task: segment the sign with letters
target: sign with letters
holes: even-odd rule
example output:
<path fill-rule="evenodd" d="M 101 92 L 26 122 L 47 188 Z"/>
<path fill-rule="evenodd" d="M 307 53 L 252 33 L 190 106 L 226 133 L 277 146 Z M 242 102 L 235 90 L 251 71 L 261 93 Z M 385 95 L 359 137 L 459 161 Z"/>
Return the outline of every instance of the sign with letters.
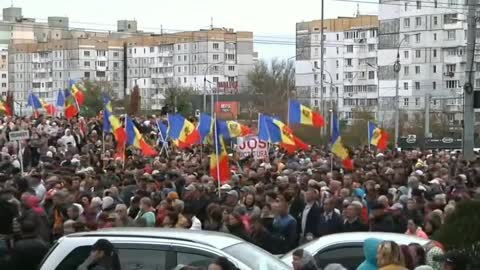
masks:
<path fill-rule="evenodd" d="M 9 132 L 9 140 L 12 141 L 17 141 L 29 139 L 29 131 L 27 130 L 20 130 L 18 131 L 13 131 Z"/>
<path fill-rule="evenodd" d="M 264 141 L 259 140 L 257 136 L 250 137 L 242 137 L 238 138 L 237 143 L 237 147 L 236 149 L 240 159 L 246 158 L 247 157 L 252 156 L 256 159 L 260 159 L 264 160 L 268 159 L 268 143 Z"/>

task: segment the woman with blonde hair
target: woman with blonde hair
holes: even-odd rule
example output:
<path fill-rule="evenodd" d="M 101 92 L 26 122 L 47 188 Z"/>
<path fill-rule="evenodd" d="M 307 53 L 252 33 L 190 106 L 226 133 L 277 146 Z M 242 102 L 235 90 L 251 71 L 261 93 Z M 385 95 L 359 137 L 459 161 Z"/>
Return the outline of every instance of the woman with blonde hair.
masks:
<path fill-rule="evenodd" d="M 377 252 L 377 264 L 380 270 L 409 270 L 405 266 L 401 249 L 395 242 L 391 241 L 383 241 L 379 246 Z"/>

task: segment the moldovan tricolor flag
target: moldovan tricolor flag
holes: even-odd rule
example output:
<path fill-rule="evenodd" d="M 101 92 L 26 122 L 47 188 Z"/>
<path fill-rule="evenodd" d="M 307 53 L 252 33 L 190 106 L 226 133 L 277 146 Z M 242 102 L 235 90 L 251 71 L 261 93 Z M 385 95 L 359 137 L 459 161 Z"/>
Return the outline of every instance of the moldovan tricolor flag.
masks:
<path fill-rule="evenodd" d="M 379 150 L 383 151 L 387 148 L 388 142 L 389 137 L 387 132 L 384 130 L 379 128 L 373 123 L 369 121 L 368 124 L 368 142 L 373 145 L 377 147 Z"/>
<path fill-rule="evenodd" d="M 322 127 L 325 125 L 325 121 L 322 115 L 303 105 L 299 101 L 290 100 L 289 105 L 289 124 L 301 124 L 308 125 L 316 127 Z"/>
<path fill-rule="evenodd" d="M 143 154 L 146 156 L 153 156 L 157 155 L 157 153 L 155 149 L 149 145 L 147 144 L 145 140 L 141 134 L 135 126 L 132 120 L 127 116 L 125 116 L 125 128 L 127 137 L 127 141 L 128 145 L 132 145 L 137 148 L 142 150 Z"/>
<path fill-rule="evenodd" d="M 348 151 L 343 144 L 340 134 L 339 122 L 337 117 L 335 114 L 333 117 L 333 121 L 332 142 L 331 140 L 332 146 L 331 150 L 333 154 L 334 154 L 341 159 L 342 159 L 344 168 L 346 169 L 353 170 L 353 162 L 349 155 Z"/>

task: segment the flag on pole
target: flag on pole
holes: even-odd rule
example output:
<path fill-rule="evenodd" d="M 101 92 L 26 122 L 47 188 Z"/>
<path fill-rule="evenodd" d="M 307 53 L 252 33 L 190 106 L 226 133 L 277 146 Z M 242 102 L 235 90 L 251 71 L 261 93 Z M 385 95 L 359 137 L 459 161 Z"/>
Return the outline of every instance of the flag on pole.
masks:
<path fill-rule="evenodd" d="M 245 136 L 246 136 L 252 133 L 249 127 L 245 125 L 243 125 L 235 121 L 225 121 L 217 120 L 218 126 L 217 125 L 218 131 L 223 137 L 223 138 L 227 139 Z"/>
<path fill-rule="evenodd" d="M 147 144 L 145 140 L 141 134 L 135 126 L 131 118 L 129 118 L 127 114 L 125 117 L 125 126 L 127 141 L 128 145 L 132 145 L 137 148 L 142 150 L 143 154 L 146 156 L 153 156 L 157 155 L 157 151 L 154 148 Z"/>
<path fill-rule="evenodd" d="M 213 124 L 214 124 L 213 120 L 211 116 L 207 114 L 201 113 L 198 126 L 197 127 L 198 132 L 200 137 L 200 143 L 204 143 L 206 142 L 206 138 L 211 134 L 213 134 Z"/>
<path fill-rule="evenodd" d="M 259 135 L 259 139 L 273 143 L 277 143 L 289 153 L 293 153 L 299 149 L 305 150 L 309 150 L 309 145 L 305 143 L 300 139 L 294 135 L 292 131 L 289 127 L 279 120 L 265 115 L 260 115 L 259 122 L 260 120 Z"/>
<path fill-rule="evenodd" d="M 111 106 L 111 102 L 108 97 L 105 96 L 103 97 L 104 101 L 103 126 L 103 131 L 105 132 L 109 132 L 113 134 L 117 142 L 117 145 L 125 145 L 127 135 L 125 129 L 122 125 L 121 121 L 116 117 L 113 115 L 113 111 Z"/>
<path fill-rule="evenodd" d="M 70 89 L 71 93 L 74 97 L 79 106 L 83 105 L 85 98 L 84 94 L 85 88 L 82 82 L 75 82 L 74 80 L 70 80 Z"/>
<path fill-rule="evenodd" d="M 5 101 L 1 100 L 0 101 L 0 111 L 5 112 L 3 113 L 7 116 L 12 116 L 12 109 L 10 107 Z"/>
<path fill-rule="evenodd" d="M 215 121 L 214 125 L 216 125 L 214 128 L 214 141 L 213 145 L 214 147 L 214 151 L 211 155 L 210 160 L 210 174 L 214 179 L 218 181 L 222 184 L 230 180 L 231 172 L 230 174 L 229 160 L 223 138 L 223 135 L 218 132 L 218 121 Z"/>
<path fill-rule="evenodd" d="M 167 125 L 163 124 L 161 120 L 157 120 L 157 126 L 159 131 L 160 139 L 161 142 L 167 142 L 167 135 L 168 129 Z"/>
<path fill-rule="evenodd" d="M 65 111 L 65 115 L 67 119 L 70 119 L 74 117 L 79 113 L 79 109 L 76 101 L 75 98 L 68 89 L 64 91 L 65 105 L 64 104 Z"/>
<path fill-rule="evenodd" d="M 353 162 L 350 157 L 348 151 L 343 144 L 340 134 L 339 122 L 337 117 L 335 114 L 333 117 L 333 125 L 332 138 L 331 145 L 332 143 L 331 150 L 333 154 L 334 154 L 342 160 L 344 168 L 346 169 L 353 170 Z"/>
<path fill-rule="evenodd" d="M 308 125 L 316 127 L 322 127 L 325 125 L 325 121 L 322 115 L 303 105 L 299 101 L 289 100 L 289 124 L 299 124 Z"/>
<path fill-rule="evenodd" d="M 375 124 L 375 123 L 369 121 L 368 124 L 368 140 L 369 144 L 376 146 L 379 150 L 383 151 L 387 148 L 389 136 L 387 132 L 385 130 L 378 128 Z"/>
<path fill-rule="evenodd" d="M 187 148 L 192 146 L 192 145 L 200 142 L 200 136 L 199 132 L 193 123 L 192 123 L 179 114 L 174 114 L 172 115 L 168 115 L 168 136 L 181 148 Z"/>
<path fill-rule="evenodd" d="M 65 103 L 65 94 L 64 92 L 66 91 L 59 89 L 61 90 L 58 90 L 56 105 L 58 107 L 64 107 Z"/>

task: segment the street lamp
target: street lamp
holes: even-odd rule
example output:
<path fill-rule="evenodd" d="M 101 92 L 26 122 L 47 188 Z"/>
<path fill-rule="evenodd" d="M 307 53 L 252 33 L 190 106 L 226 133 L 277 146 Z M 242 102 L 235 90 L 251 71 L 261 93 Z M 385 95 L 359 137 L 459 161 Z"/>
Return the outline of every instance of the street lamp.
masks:
<path fill-rule="evenodd" d="M 400 63 L 400 56 L 399 52 L 401 45 L 405 40 L 409 38 L 409 35 L 405 35 L 404 37 L 399 43 L 397 47 L 397 57 L 393 67 L 396 77 L 395 98 L 395 134 L 394 143 L 395 147 L 398 147 L 399 125 L 399 74 L 401 66 Z"/>
<path fill-rule="evenodd" d="M 224 62 L 218 62 L 216 63 L 211 63 L 207 65 L 204 75 L 204 80 L 203 99 L 203 112 L 206 112 L 206 101 L 207 97 L 206 96 L 207 80 L 206 76 L 211 66 L 222 64 L 224 64 Z M 211 114 L 213 117 L 214 107 L 214 101 L 213 92 L 211 95 Z"/>
<path fill-rule="evenodd" d="M 335 107 L 334 109 L 333 102 L 333 96 L 334 84 L 333 79 L 330 72 L 325 69 L 322 71 L 324 72 L 329 76 L 330 80 L 330 110 L 328 110 L 332 113 L 331 117 L 333 118 L 333 112 L 338 113 L 339 105 L 338 106 L 339 100 L 339 94 L 337 90 L 336 93 L 336 98 Z M 320 97 L 321 101 L 320 102 L 321 110 L 321 114 L 324 115 L 325 111 L 324 112 L 324 108 L 323 87 L 320 91 Z M 317 70 L 322 70 L 313 66 L 312 71 L 312 72 L 316 73 Z M 332 133 L 333 129 L 333 120 L 332 121 L 331 119 L 331 125 L 330 130 Z M 323 83 L 323 74 L 321 74 L 321 80 Z"/>

